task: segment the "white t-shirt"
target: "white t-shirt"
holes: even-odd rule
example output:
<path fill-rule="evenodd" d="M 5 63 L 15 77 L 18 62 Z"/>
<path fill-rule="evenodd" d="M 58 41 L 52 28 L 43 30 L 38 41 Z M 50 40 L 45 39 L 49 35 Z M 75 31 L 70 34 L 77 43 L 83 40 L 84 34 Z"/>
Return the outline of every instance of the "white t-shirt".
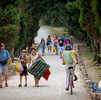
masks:
<path fill-rule="evenodd" d="M 31 63 L 29 64 L 27 64 L 28 69 L 35 61 L 38 56 L 38 52 L 35 56 L 31 55 L 30 54 L 31 59 Z"/>

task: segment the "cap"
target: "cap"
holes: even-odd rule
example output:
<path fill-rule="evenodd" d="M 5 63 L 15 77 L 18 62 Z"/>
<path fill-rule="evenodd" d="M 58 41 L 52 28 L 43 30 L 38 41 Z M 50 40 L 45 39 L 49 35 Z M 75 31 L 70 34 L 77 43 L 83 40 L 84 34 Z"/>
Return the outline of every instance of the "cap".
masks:
<path fill-rule="evenodd" d="M 70 44 L 65 46 L 67 47 L 64 49 L 68 50 L 72 50 L 72 48 Z"/>
<path fill-rule="evenodd" d="M 0 47 L 4 47 L 5 46 L 3 42 L 2 44 L 1 42 Z"/>

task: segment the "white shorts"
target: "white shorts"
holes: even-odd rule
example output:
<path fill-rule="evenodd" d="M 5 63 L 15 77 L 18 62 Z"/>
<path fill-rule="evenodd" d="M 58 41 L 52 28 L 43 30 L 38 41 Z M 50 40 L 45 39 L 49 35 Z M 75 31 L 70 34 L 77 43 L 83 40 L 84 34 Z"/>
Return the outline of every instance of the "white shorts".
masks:
<path fill-rule="evenodd" d="M 2 73 L 5 75 L 7 75 L 8 71 L 8 66 L 0 66 L 0 73 L 4 72 Z"/>
<path fill-rule="evenodd" d="M 59 52 L 61 52 L 61 54 L 64 50 L 64 46 L 60 47 L 59 48 Z"/>

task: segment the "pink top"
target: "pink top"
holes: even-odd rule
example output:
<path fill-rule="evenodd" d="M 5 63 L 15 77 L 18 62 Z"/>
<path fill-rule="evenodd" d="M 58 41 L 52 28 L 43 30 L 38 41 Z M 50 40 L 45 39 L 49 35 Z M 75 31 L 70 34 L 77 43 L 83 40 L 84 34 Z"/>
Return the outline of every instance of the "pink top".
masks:
<path fill-rule="evenodd" d="M 54 46 L 57 46 L 58 44 L 58 39 L 56 38 L 54 38 Z"/>

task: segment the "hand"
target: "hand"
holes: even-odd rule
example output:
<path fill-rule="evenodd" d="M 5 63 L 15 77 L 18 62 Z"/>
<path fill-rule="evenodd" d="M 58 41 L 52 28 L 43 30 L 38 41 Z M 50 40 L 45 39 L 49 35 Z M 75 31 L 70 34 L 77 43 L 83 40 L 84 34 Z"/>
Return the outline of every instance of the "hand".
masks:
<path fill-rule="evenodd" d="M 28 69 L 30 66 L 30 64 L 28 64 Z"/>
<path fill-rule="evenodd" d="M 65 65 L 64 61 L 62 64 Z"/>
<path fill-rule="evenodd" d="M 75 63 L 78 64 L 78 62 Z"/>

